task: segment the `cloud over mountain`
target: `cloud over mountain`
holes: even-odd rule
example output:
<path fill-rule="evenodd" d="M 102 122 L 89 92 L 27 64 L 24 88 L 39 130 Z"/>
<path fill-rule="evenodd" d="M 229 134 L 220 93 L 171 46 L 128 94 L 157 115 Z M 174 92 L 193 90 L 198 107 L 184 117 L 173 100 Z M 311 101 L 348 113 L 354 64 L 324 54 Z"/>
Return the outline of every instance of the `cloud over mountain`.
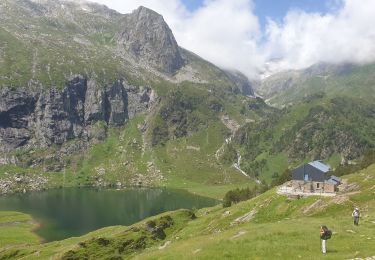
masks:
<path fill-rule="evenodd" d="M 260 27 L 257 15 L 254 11 L 254 4 L 252 0 L 206 0 L 201 7 L 194 11 L 190 11 L 186 8 L 181 0 L 171 0 L 167 3 L 163 0 L 94 0 L 126 14 L 141 5 L 148 7 L 162 14 L 172 29 L 179 44 L 208 60 L 222 67 L 240 70 L 250 77 L 254 77 L 263 70 L 267 60 L 278 59 L 277 69 L 301 69 L 318 62 L 339 63 L 343 62 L 366 63 L 375 61 L 375 30 L 372 26 L 375 22 L 375 1 L 371 0 L 330 0 L 339 7 L 326 14 L 316 13 L 311 13 L 301 10 L 290 10 L 280 24 L 270 18 L 263 32 Z"/>

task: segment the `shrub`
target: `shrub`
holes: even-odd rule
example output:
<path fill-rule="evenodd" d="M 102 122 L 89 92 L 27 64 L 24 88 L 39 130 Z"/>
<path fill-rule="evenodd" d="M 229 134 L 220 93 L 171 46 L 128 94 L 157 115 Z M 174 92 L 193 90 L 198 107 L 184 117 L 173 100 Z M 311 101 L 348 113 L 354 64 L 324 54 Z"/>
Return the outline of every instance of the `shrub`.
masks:
<path fill-rule="evenodd" d="M 274 174 L 273 179 L 271 183 L 271 187 L 277 186 L 282 184 L 290 180 L 291 180 L 292 174 L 290 170 L 291 169 L 287 169 L 281 174 L 282 175 Z"/>
<path fill-rule="evenodd" d="M 241 189 L 237 188 L 238 189 L 228 191 L 225 195 L 223 201 L 223 207 L 229 207 L 233 204 L 250 199 L 262 193 L 268 189 L 267 185 L 263 184 L 260 186 L 255 186 L 254 188 L 250 189 L 249 187 Z"/>

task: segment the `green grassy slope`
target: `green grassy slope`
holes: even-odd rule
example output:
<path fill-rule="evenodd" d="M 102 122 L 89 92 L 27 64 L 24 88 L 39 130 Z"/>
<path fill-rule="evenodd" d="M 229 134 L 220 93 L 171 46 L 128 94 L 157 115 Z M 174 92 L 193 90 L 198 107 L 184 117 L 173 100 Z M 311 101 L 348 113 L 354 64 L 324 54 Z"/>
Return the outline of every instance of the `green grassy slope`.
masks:
<path fill-rule="evenodd" d="M 358 257 L 363 258 L 375 255 L 374 239 L 375 211 L 374 189 L 375 185 L 375 164 L 361 171 L 345 177 L 343 189 L 336 197 L 313 197 L 298 199 L 290 199 L 276 194 L 275 190 L 271 190 L 251 200 L 239 203 L 229 208 L 216 207 L 199 210 L 196 214 L 197 218 L 193 219 L 191 214 L 187 211 L 179 211 L 167 213 L 151 218 L 128 228 L 122 227 L 111 227 L 96 231 L 80 238 L 74 238 L 62 241 L 27 247 L 23 246 L 3 251 L 0 255 L 3 257 L 11 252 L 18 250 L 14 257 L 21 256 L 25 254 L 31 259 L 36 258 L 34 254 L 45 258 L 53 255 L 61 257 L 83 256 L 92 257 L 105 255 L 108 259 L 112 257 L 119 259 L 132 256 L 136 259 L 220 259 L 225 258 L 244 259 L 350 259 Z M 153 219 L 157 226 L 167 214 L 174 224 L 167 227 L 162 238 L 151 238 L 155 234 L 147 230 L 147 222 Z M 328 256 L 323 256 L 320 250 L 319 228 L 323 223 L 333 230 L 333 236 L 328 242 Z M 358 228 L 352 224 L 351 212 L 355 205 L 361 209 L 362 217 Z M 139 241 L 139 236 L 143 237 L 141 246 L 133 244 Z"/>
<path fill-rule="evenodd" d="M 303 101 L 273 113 L 256 122 L 250 123 L 241 128 L 237 133 L 234 140 L 241 152 L 243 160 L 242 168 L 251 175 L 258 176 L 267 181 L 271 181 L 272 176 L 279 175 L 288 167 L 294 167 L 307 161 L 316 160 L 325 160 L 334 168 L 343 163 L 360 158 L 366 151 L 374 148 L 375 144 L 375 113 L 373 102 L 367 102 L 361 99 L 345 97 L 330 97 L 324 94 L 305 97 Z"/>
<path fill-rule="evenodd" d="M 295 167 L 303 163 L 313 160 L 323 160 L 334 168 L 342 164 L 346 164 L 361 158 L 365 152 L 374 148 L 375 132 L 374 109 L 375 91 L 374 64 L 363 65 L 343 64 L 338 65 L 328 64 L 318 64 L 304 70 L 280 72 L 265 79 L 257 90 L 267 99 L 267 103 L 280 109 L 264 115 L 262 119 L 255 122 L 251 122 L 240 128 L 235 137 L 236 149 L 241 151 L 242 159 L 241 168 L 250 175 L 264 180 L 269 183 L 282 174 L 285 169 Z"/>
<path fill-rule="evenodd" d="M 358 257 L 366 257 L 375 255 L 375 249 L 372 245 L 375 234 L 374 227 L 375 215 L 374 190 L 375 164 L 361 172 L 348 177 L 348 184 L 355 189 L 339 195 L 333 198 L 311 198 L 296 200 L 292 200 L 276 195 L 274 191 L 270 191 L 252 200 L 235 205 L 228 209 L 216 209 L 206 217 L 198 218 L 197 222 L 188 227 L 185 231 L 186 241 L 173 243 L 166 250 L 154 250 L 140 254 L 139 259 L 171 259 L 175 257 L 185 259 L 193 258 L 200 259 L 230 258 L 239 259 L 317 259 L 321 258 L 336 259 L 348 259 Z M 328 241 L 328 255 L 324 258 L 320 252 L 319 227 L 324 223 L 334 231 L 333 238 Z M 363 216 L 360 227 L 354 227 L 351 218 L 351 212 L 354 205 L 361 207 Z M 252 219 L 244 223 L 234 224 L 237 218 L 248 215 L 253 215 Z"/>

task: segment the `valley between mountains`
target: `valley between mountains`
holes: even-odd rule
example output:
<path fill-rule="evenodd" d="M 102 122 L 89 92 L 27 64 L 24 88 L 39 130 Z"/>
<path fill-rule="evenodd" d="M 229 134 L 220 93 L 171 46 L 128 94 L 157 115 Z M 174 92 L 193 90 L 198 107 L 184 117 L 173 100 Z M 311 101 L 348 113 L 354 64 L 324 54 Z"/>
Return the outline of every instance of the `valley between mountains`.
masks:
<path fill-rule="evenodd" d="M 67 188 L 93 188 L 98 189 L 161 188 L 183 189 L 195 194 L 221 200 L 228 191 L 238 188 L 250 188 L 258 196 L 225 209 L 220 205 L 209 208 L 171 211 L 151 217 L 129 226 L 106 227 L 83 236 L 45 244 L 31 231 L 38 226 L 32 216 L 23 213 L 0 211 L 0 259 L 176 259 L 216 259 L 223 258 L 246 259 L 320 259 L 313 243 L 304 243 L 307 234 L 319 244 L 317 229 L 323 223 L 329 224 L 335 232 L 331 252 L 326 259 L 375 259 L 374 239 L 375 207 L 374 203 L 375 123 L 375 64 L 336 64 L 320 63 L 303 70 L 282 71 L 261 79 L 249 79 L 240 72 L 220 68 L 178 45 L 173 33 L 161 15 L 143 6 L 128 14 L 121 14 L 102 5 L 83 1 L 43 0 L 1 0 L 0 5 L 0 194 L 4 196 Z M 277 194 L 275 187 L 290 179 L 290 170 L 312 160 L 321 160 L 330 165 L 334 173 L 343 178 L 347 187 L 332 198 L 311 197 L 295 200 Z M 351 227 L 350 210 L 355 204 L 363 209 L 363 226 Z"/>

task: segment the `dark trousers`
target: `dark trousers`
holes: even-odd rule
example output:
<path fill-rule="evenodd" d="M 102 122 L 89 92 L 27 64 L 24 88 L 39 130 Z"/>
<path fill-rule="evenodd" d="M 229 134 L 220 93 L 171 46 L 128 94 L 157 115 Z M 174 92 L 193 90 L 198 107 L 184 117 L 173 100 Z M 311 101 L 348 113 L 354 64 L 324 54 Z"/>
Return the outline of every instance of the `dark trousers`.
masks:
<path fill-rule="evenodd" d="M 354 217 L 354 225 L 358 225 L 359 223 L 359 217 Z"/>

